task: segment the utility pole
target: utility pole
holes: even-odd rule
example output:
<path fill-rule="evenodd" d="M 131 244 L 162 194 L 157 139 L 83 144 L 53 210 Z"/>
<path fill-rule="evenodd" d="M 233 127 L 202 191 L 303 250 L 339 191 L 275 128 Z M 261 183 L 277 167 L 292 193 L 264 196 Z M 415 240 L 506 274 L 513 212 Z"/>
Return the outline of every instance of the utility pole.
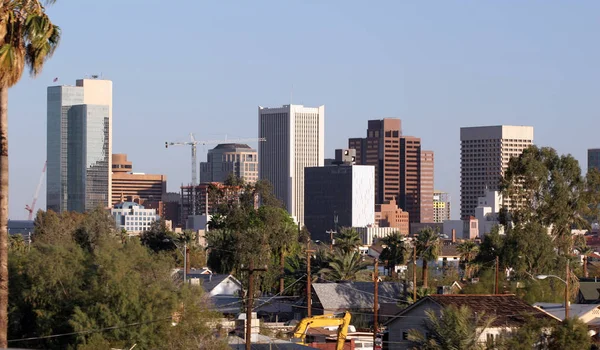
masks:
<path fill-rule="evenodd" d="M 375 261 L 374 268 L 373 280 L 374 279 L 374 316 L 373 339 L 373 345 L 374 347 L 377 339 L 378 329 L 378 273 L 378 260 L 376 257 Z"/>
<path fill-rule="evenodd" d="M 416 252 L 416 241 L 415 244 L 413 246 L 413 302 L 414 304 L 417 300 L 417 288 L 416 269 L 417 260 L 416 257 L 417 257 Z"/>
<path fill-rule="evenodd" d="M 284 251 L 283 247 L 281 248 L 280 257 L 280 270 L 281 276 L 280 274 L 279 289 L 279 294 L 282 295 L 284 291 L 284 277 L 285 269 L 284 271 L 285 266 L 285 262 Z"/>
<path fill-rule="evenodd" d="M 306 255 L 307 253 L 307 285 L 306 289 L 307 297 L 307 317 L 312 317 L 312 313 L 311 286 L 311 253 L 315 251 L 314 250 L 310 250 L 310 238 L 307 242 Z"/>
<path fill-rule="evenodd" d="M 566 269 L 565 288 L 565 298 L 564 296 L 565 304 L 565 319 L 566 321 L 569 317 L 569 283 L 570 275 L 569 262 L 567 259 Z"/>
<path fill-rule="evenodd" d="M 184 268 L 183 275 L 184 285 L 186 284 L 187 278 L 187 258 L 188 254 L 187 247 L 187 241 L 188 240 L 184 241 Z"/>
<path fill-rule="evenodd" d="M 496 256 L 495 263 L 495 288 L 494 292 L 495 294 L 499 294 L 499 256 Z"/>
<path fill-rule="evenodd" d="M 334 239 L 333 235 L 338 232 L 334 231 L 336 230 L 329 230 L 325 232 L 330 234 L 330 252 L 332 252 L 333 251 Z"/>
<path fill-rule="evenodd" d="M 254 268 L 253 260 L 250 260 L 249 267 L 246 269 L 242 267 L 242 271 L 248 271 L 249 275 L 249 280 L 247 300 L 246 311 L 246 350 L 251 350 L 251 344 L 252 322 L 253 296 L 254 292 L 254 272 L 267 271 L 266 265 L 264 268 Z"/>

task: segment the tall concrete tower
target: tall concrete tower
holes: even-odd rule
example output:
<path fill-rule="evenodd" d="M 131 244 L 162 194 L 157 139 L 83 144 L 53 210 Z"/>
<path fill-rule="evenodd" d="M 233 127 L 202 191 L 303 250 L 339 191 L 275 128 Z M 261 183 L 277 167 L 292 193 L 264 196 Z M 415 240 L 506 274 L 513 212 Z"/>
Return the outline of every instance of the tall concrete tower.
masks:
<path fill-rule="evenodd" d="M 478 198 L 486 196 L 486 190 L 498 190 L 500 181 L 511 157 L 519 156 L 524 150 L 533 144 L 534 129 L 530 126 L 511 126 L 501 125 L 499 126 L 465 127 L 460 129 L 461 149 L 461 217 L 464 218 L 475 215 L 475 209 L 478 204 Z"/>
<path fill-rule="evenodd" d="M 312 108 L 301 105 L 285 105 L 281 107 L 273 108 L 258 107 L 259 137 L 266 138 L 266 142 L 259 143 L 258 153 L 259 157 L 259 178 L 267 180 L 273 185 L 274 195 L 282 201 L 288 211 L 298 223 L 303 224 L 304 210 L 304 168 L 308 167 L 323 166 L 324 162 L 324 106 Z"/>

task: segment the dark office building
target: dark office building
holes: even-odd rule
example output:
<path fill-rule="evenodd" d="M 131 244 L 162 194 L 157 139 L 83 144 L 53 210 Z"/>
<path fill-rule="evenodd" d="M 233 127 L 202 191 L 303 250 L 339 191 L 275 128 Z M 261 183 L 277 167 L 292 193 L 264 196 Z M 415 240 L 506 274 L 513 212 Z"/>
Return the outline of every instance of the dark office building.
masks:
<path fill-rule="evenodd" d="M 600 149 L 588 149 L 588 169 L 594 168 L 600 171 Z"/>
<path fill-rule="evenodd" d="M 311 234 L 312 240 L 330 241 L 330 236 L 326 231 L 342 227 L 365 227 L 374 223 L 375 216 L 374 211 L 374 166 L 360 166 L 343 163 L 324 167 L 305 167 L 305 203 L 304 224 Z"/>

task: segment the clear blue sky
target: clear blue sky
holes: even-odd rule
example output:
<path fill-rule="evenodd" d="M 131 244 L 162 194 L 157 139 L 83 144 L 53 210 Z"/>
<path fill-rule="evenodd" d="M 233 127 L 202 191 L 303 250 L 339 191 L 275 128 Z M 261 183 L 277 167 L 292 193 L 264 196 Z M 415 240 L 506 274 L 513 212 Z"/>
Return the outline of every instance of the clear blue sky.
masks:
<path fill-rule="evenodd" d="M 113 152 L 128 154 L 136 172 L 168 174 L 168 190 L 173 191 L 190 179 L 189 148 L 164 149 L 164 141 L 184 140 L 191 131 L 201 140 L 223 137 L 257 137 L 257 105 L 276 106 L 289 103 L 293 85 L 293 102 L 310 106 L 325 105 L 326 156 L 332 156 L 335 148 L 346 147 L 348 137 L 364 136 L 368 118 L 401 117 L 405 135 L 421 136 L 425 148 L 435 151 L 435 188 L 452 193 L 455 216 L 459 208 L 460 126 L 507 124 L 535 126 L 535 144 L 552 146 L 560 152 L 573 154 L 585 168 L 587 148 L 599 147 L 600 48 L 598 44 L 600 1 L 374 1 L 179 1 L 106 0 L 102 1 L 60 0 L 48 10 L 54 22 L 63 28 L 62 44 L 36 80 L 26 77 L 10 91 L 10 218 L 26 218 L 25 204 L 31 201 L 46 155 L 46 88 L 56 76 L 61 84 L 74 84 L 75 78 L 101 73 L 114 84 Z M 37 206 L 45 209 L 45 181 Z M 203 159 L 208 148 L 199 148 Z"/>

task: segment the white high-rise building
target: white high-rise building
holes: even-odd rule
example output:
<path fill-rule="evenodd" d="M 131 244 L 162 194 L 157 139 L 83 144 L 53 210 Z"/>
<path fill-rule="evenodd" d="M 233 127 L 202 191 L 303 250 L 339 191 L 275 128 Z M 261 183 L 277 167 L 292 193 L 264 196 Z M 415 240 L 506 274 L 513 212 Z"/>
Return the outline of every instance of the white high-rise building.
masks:
<path fill-rule="evenodd" d="M 301 105 L 286 105 L 276 108 L 258 107 L 259 137 L 267 139 L 259 144 L 259 179 L 266 179 L 272 184 L 274 195 L 282 201 L 288 211 L 301 225 L 304 221 L 304 168 L 308 167 L 323 166 L 324 162 L 324 106 L 312 108 Z"/>
<path fill-rule="evenodd" d="M 519 155 L 527 148 L 533 144 L 533 126 L 509 126 L 501 125 L 499 126 L 465 127 L 460 129 L 461 149 L 461 218 L 475 216 L 475 210 L 478 205 L 478 198 L 486 195 L 487 191 L 495 191 L 499 190 L 499 184 L 511 158 Z"/>
<path fill-rule="evenodd" d="M 97 205 L 110 206 L 112 155 L 112 81 L 94 78 L 94 79 L 78 79 L 75 86 L 50 86 L 47 90 L 47 208 L 57 212 L 69 210 L 69 191 L 79 194 L 85 193 L 85 198 L 78 198 L 79 204 L 70 208 L 87 208 Z M 77 161 L 73 158 L 69 160 L 69 144 L 71 149 L 77 151 Z M 69 179 L 78 179 L 77 188 L 73 187 L 69 190 Z M 79 147 L 79 145 L 86 145 L 86 149 Z M 69 128 L 70 121 L 75 123 Z M 82 201 L 88 203 L 82 207 Z"/>

